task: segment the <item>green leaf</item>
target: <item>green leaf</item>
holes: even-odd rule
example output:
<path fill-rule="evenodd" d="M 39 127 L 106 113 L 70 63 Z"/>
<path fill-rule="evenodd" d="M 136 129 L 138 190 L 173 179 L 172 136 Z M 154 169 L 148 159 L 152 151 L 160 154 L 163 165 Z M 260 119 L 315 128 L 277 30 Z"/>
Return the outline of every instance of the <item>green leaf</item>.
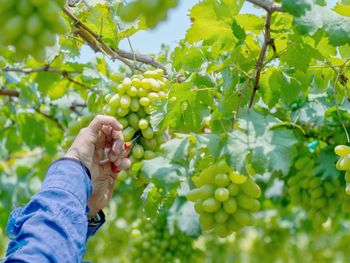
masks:
<path fill-rule="evenodd" d="M 162 124 L 163 127 L 172 127 L 181 129 L 184 132 L 199 132 L 202 128 L 202 122 L 205 116 L 209 115 L 210 112 L 208 107 L 212 102 L 212 97 L 210 91 L 206 90 L 204 86 L 193 90 L 193 85 L 189 82 L 185 82 L 180 84 L 174 84 L 171 89 L 169 93 L 169 99 L 167 104 L 162 114 L 164 118 Z"/>
<path fill-rule="evenodd" d="M 50 90 L 52 86 L 56 85 L 56 82 L 61 79 L 61 76 L 59 74 L 51 72 L 39 72 L 36 77 L 36 83 L 37 81 L 39 91 L 41 91 L 44 96 L 46 96 L 48 91 Z"/>
<path fill-rule="evenodd" d="M 233 20 L 231 27 L 233 32 L 233 33 L 237 39 L 238 40 L 237 45 L 238 45 L 244 42 L 245 38 L 246 38 L 246 34 L 243 28 L 238 24 L 236 20 Z"/>
<path fill-rule="evenodd" d="M 282 8 L 293 15 L 298 17 L 305 14 L 306 11 L 311 9 L 313 2 L 312 0 L 282 0 Z"/>
<path fill-rule="evenodd" d="M 320 175 L 326 178 L 328 177 L 333 178 L 339 178 L 340 174 L 341 174 L 336 168 L 335 164 L 339 158 L 335 155 L 334 151 L 334 147 L 330 146 L 329 146 L 325 148 L 319 153 L 315 173 Z"/>
<path fill-rule="evenodd" d="M 207 149 L 211 157 L 213 157 L 216 161 L 220 156 L 222 147 L 223 147 L 222 143 L 222 139 L 219 135 L 215 134 L 196 134 L 195 136 L 197 144 L 196 145 L 197 149 Z"/>
<path fill-rule="evenodd" d="M 309 125 L 311 123 L 317 127 L 320 127 L 324 125 L 326 109 L 332 105 L 328 102 L 327 102 L 325 97 L 321 98 L 306 103 L 296 110 L 297 111 L 292 112 L 292 118 L 293 122 L 297 122 L 305 125 Z"/>
<path fill-rule="evenodd" d="M 238 0 L 240 1 L 226 0 L 219 1 L 209 0 L 204 0 L 193 7 L 190 12 L 190 16 L 193 22 L 191 28 L 187 32 L 186 39 L 189 43 L 193 43 L 199 41 L 220 42 L 231 46 L 235 41 L 232 31 L 231 27 L 234 15 L 238 14 L 239 11 L 244 1 Z"/>
<path fill-rule="evenodd" d="M 177 71 L 179 71 L 182 69 L 186 71 L 193 72 L 197 72 L 204 61 L 201 53 L 199 49 L 194 47 L 185 47 L 183 48 L 177 47 L 174 52 L 175 57 L 174 58 L 174 66 Z"/>
<path fill-rule="evenodd" d="M 187 138 L 182 138 L 180 139 L 177 138 L 170 140 L 165 143 L 161 146 L 165 154 L 166 158 L 176 163 L 183 163 L 184 161 L 185 156 L 187 156 L 188 152 L 189 143 Z"/>
<path fill-rule="evenodd" d="M 195 212 L 194 208 L 194 204 L 191 202 L 186 201 L 186 199 L 182 198 L 177 198 L 173 205 L 169 210 L 168 219 L 168 225 L 173 226 L 174 222 L 178 228 L 183 232 L 190 236 L 197 236 L 200 234 L 199 215 Z"/>
<path fill-rule="evenodd" d="M 271 130 L 271 127 L 279 121 L 271 116 L 265 116 L 253 110 L 247 110 L 242 113 L 238 123 L 241 130 L 235 130 L 228 134 L 228 138 L 226 142 L 225 152 L 227 157 L 230 161 L 232 166 L 236 169 L 241 171 L 244 170 L 246 158 L 251 153 L 251 163 L 257 172 L 271 171 L 280 171 L 284 174 L 288 174 L 295 152 L 294 146 L 297 142 L 292 131 L 283 128 Z"/>
<path fill-rule="evenodd" d="M 348 44 L 350 41 L 350 18 L 342 16 L 330 10 L 328 7 L 316 5 L 314 5 L 311 9 L 306 12 L 304 16 L 295 18 L 294 22 L 298 30 L 302 33 L 308 33 L 312 36 L 319 28 L 325 31 L 328 37 L 331 44 L 337 46 Z"/>
<path fill-rule="evenodd" d="M 350 16 L 350 5 L 341 5 L 337 4 L 333 9 L 335 12 L 343 16 Z"/>
<path fill-rule="evenodd" d="M 180 177 L 184 172 L 184 168 L 179 165 L 171 163 L 169 160 L 162 157 L 158 157 L 151 160 L 143 160 L 142 171 L 146 178 L 150 179 L 154 183 L 157 188 L 165 189 L 165 192 L 169 192 L 174 189 L 177 189 L 180 185 Z"/>

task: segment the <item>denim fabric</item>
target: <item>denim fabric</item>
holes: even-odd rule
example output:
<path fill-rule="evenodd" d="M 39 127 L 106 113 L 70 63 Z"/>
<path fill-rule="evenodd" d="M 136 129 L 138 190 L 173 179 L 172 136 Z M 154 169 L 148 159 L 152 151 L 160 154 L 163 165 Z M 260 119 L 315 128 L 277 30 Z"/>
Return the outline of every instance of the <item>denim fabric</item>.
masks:
<path fill-rule="evenodd" d="M 92 186 L 89 177 L 89 172 L 80 162 L 71 159 L 63 158 L 53 163 L 48 170 L 40 192 L 32 197 L 29 203 L 24 208 L 15 208 L 11 214 L 8 222 L 7 233 L 11 240 L 5 258 L 5 262 L 38 262 L 42 263 L 49 262 L 70 263 L 82 261 L 85 251 L 88 235 L 95 233 L 98 228 L 103 224 L 104 220 L 101 224 L 92 226 L 88 232 L 87 207 L 87 201 L 92 191 Z"/>

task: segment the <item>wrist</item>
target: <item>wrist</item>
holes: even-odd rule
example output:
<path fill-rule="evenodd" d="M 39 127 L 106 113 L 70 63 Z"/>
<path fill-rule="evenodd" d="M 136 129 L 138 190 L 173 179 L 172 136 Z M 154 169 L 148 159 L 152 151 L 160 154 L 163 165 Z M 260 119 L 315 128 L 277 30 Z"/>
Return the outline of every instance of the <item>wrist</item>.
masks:
<path fill-rule="evenodd" d="M 89 210 L 87 214 L 88 219 L 90 219 L 97 215 L 100 210 L 90 209 L 89 207 Z"/>

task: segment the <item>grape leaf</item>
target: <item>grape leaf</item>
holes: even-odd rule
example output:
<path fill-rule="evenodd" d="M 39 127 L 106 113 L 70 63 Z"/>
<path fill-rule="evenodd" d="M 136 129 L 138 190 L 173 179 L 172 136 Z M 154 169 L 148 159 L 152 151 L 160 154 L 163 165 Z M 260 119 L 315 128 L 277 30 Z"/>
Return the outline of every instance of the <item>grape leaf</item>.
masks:
<path fill-rule="evenodd" d="M 147 160 L 143 161 L 142 171 L 146 178 L 150 179 L 154 183 L 157 188 L 165 189 L 165 192 L 169 192 L 174 189 L 178 188 L 180 185 L 180 176 L 186 173 L 184 167 L 176 164 L 171 163 L 169 160 L 162 157 L 158 157 L 151 160 Z"/>
<path fill-rule="evenodd" d="M 183 163 L 186 156 L 187 156 L 188 152 L 189 143 L 187 138 L 175 138 L 166 142 L 161 146 L 165 154 L 166 158 L 170 160 L 175 163 Z"/>
<path fill-rule="evenodd" d="M 199 41 L 220 42 L 230 46 L 235 42 L 235 39 L 231 29 L 232 22 L 233 16 L 238 13 L 244 1 L 238 0 L 240 1 L 226 0 L 219 1 L 209 0 L 204 0 L 193 7 L 190 12 L 190 16 L 193 22 L 191 28 L 187 32 L 186 39 L 189 43 L 193 43 Z"/>
<path fill-rule="evenodd" d="M 238 122 L 240 130 L 235 130 L 228 134 L 225 148 L 225 152 L 233 167 L 240 171 L 244 170 L 246 158 L 251 153 L 251 162 L 253 166 L 258 172 L 271 171 L 280 171 L 284 174 L 287 174 L 291 165 L 293 158 L 295 154 L 294 150 L 294 146 L 297 142 L 292 131 L 284 128 L 274 129 L 270 129 L 274 124 L 278 123 L 278 120 L 271 116 L 265 116 L 255 111 L 247 110 L 240 115 Z"/>
<path fill-rule="evenodd" d="M 328 37 L 331 44 L 337 46 L 348 44 L 350 41 L 350 18 L 342 16 L 332 11 L 326 7 L 317 5 L 313 5 L 311 9 L 307 11 L 304 15 L 300 17 L 296 17 L 294 21 L 296 28 L 302 33 L 308 33 L 312 36 L 319 28 L 325 31 Z"/>
<path fill-rule="evenodd" d="M 306 11 L 311 9 L 313 2 L 312 0 L 282 0 L 282 8 L 293 15 L 298 17 L 305 14 Z"/>
<path fill-rule="evenodd" d="M 194 207 L 194 203 L 186 201 L 186 199 L 182 198 L 177 198 L 173 205 L 169 210 L 168 219 L 168 225 L 170 226 L 170 230 L 173 231 L 172 227 L 173 229 L 174 222 L 178 228 L 183 232 L 190 236 L 197 236 L 200 234 L 199 215 L 195 212 Z"/>

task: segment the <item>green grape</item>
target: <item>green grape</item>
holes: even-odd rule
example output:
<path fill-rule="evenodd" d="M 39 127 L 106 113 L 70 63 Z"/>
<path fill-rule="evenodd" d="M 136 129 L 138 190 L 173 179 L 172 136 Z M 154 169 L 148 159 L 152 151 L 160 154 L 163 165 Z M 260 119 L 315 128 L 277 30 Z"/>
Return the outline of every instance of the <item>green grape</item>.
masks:
<path fill-rule="evenodd" d="M 245 183 L 241 184 L 240 187 L 244 193 L 245 193 L 249 196 L 255 198 L 257 198 L 261 196 L 261 191 L 259 187 L 252 179 L 248 177 L 248 178 Z"/>
<path fill-rule="evenodd" d="M 137 144 L 135 144 L 132 149 L 132 153 L 135 158 L 140 159 L 142 158 L 144 154 L 144 150 L 142 146 Z"/>
<path fill-rule="evenodd" d="M 158 145 L 157 141 L 153 138 L 149 139 L 147 139 L 143 137 L 143 138 L 140 139 L 142 146 L 143 146 L 148 149 L 153 150 L 155 150 L 156 149 Z"/>
<path fill-rule="evenodd" d="M 131 99 L 130 110 L 134 112 L 138 112 L 140 110 L 140 106 L 139 102 L 137 98 L 134 97 Z"/>
<path fill-rule="evenodd" d="M 42 22 L 40 18 L 37 14 L 33 14 L 28 18 L 27 25 L 26 29 L 29 34 L 33 36 L 38 35 L 42 30 Z"/>
<path fill-rule="evenodd" d="M 137 114 L 135 113 L 130 113 L 128 116 L 128 120 L 131 127 L 132 127 L 136 130 L 140 129 L 139 128 L 139 118 Z"/>
<path fill-rule="evenodd" d="M 340 170 L 341 171 L 346 171 L 345 176 L 346 185 L 345 192 L 346 194 L 350 195 L 350 188 L 349 184 L 350 174 L 350 148 L 349 146 L 341 145 L 337 145 L 334 150 L 337 155 L 340 156 L 340 157 L 336 164 L 336 169 Z"/>
<path fill-rule="evenodd" d="M 120 99 L 120 107 L 125 108 L 123 109 L 128 109 L 130 107 L 131 103 L 131 98 L 127 95 L 123 95 Z"/>
<path fill-rule="evenodd" d="M 147 120 L 145 118 L 141 118 L 139 121 L 139 125 L 138 123 L 139 129 L 144 130 L 142 129 L 147 129 L 149 125 Z"/>
<path fill-rule="evenodd" d="M 133 97 L 137 96 L 138 92 L 138 89 L 136 87 L 132 86 L 125 92 L 131 97 Z"/>
<path fill-rule="evenodd" d="M 216 200 L 218 200 L 220 202 L 224 202 L 228 200 L 229 196 L 229 191 L 225 188 L 220 187 L 222 188 L 217 188 L 215 192 L 215 196 Z"/>
<path fill-rule="evenodd" d="M 221 224 L 225 223 L 229 216 L 229 214 L 223 209 L 221 209 L 216 212 L 215 212 L 214 216 L 216 223 Z"/>
<path fill-rule="evenodd" d="M 221 204 L 220 202 L 213 198 L 209 198 L 205 200 L 204 199 L 202 206 L 204 211 L 211 213 L 215 212 L 220 208 Z"/>
<path fill-rule="evenodd" d="M 215 226 L 215 219 L 213 214 L 205 213 L 201 213 L 200 215 L 200 219 L 199 219 L 201 224 L 202 230 L 207 231 L 211 229 Z"/>
<path fill-rule="evenodd" d="M 186 196 L 188 200 L 193 201 L 193 202 L 199 199 L 200 197 L 201 199 L 201 190 L 199 189 L 192 189 Z"/>
<path fill-rule="evenodd" d="M 118 93 L 116 94 L 115 94 L 111 97 L 109 101 L 109 105 L 114 108 L 118 107 L 120 104 L 120 97 Z"/>
<path fill-rule="evenodd" d="M 151 102 L 149 98 L 147 97 L 141 97 L 139 100 L 139 104 L 145 107 L 150 105 L 150 101 Z"/>
<path fill-rule="evenodd" d="M 133 137 L 136 132 L 137 131 L 133 128 L 129 126 L 130 127 L 124 128 L 123 132 L 123 136 L 125 141 L 131 141 Z"/>
<path fill-rule="evenodd" d="M 213 185 L 208 184 L 204 185 L 197 189 L 199 189 L 201 193 L 201 198 L 204 199 L 208 198 L 214 195 L 215 191 L 215 186 Z"/>
<path fill-rule="evenodd" d="M 125 109 L 120 107 L 118 107 L 116 112 L 118 116 L 123 117 L 124 117 L 129 113 L 129 109 Z"/>
<path fill-rule="evenodd" d="M 141 130 L 143 136 L 147 139 L 151 139 L 153 137 L 154 133 L 152 128 L 150 127 L 147 128 L 143 130 Z"/>
<path fill-rule="evenodd" d="M 336 146 L 334 150 L 337 155 L 341 157 L 343 157 L 350 154 L 350 147 L 348 146 L 343 145 L 340 145 Z"/>
<path fill-rule="evenodd" d="M 144 153 L 144 158 L 145 160 L 149 160 L 155 158 L 157 155 L 152 151 L 146 150 Z"/>
<path fill-rule="evenodd" d="M 239 192 L 239 190 L 240 190 L 238 185 L 236 184 L 230 184 L 227 189 L 229 190 L 229 194 L 232 196 L 236 196 Z"/>
<path fill-rule="evenodd" d="M 230 214 L 234 214 L 232 213 L 236 212 L 237 208 L 237 203 L 234 198 L 229 198 L 228 200 L 223 203 L 223 207 L 226 212 Z"/>
<path fill-rule="evenodd" d="M 133 86 L 137 88 L 140 88 L 141 86 L 141 82 L 140 78 L 136 77 L 133 77 L 131 80 L 132 87 Z"/>
<path fill-rule="evenodd" d="M 226 174 L 220 173 L 215 176 L 215 182 L 218 186 L 225 187 L 229 185 L 230 183 L 230 179 L 228 175 Z"/>

